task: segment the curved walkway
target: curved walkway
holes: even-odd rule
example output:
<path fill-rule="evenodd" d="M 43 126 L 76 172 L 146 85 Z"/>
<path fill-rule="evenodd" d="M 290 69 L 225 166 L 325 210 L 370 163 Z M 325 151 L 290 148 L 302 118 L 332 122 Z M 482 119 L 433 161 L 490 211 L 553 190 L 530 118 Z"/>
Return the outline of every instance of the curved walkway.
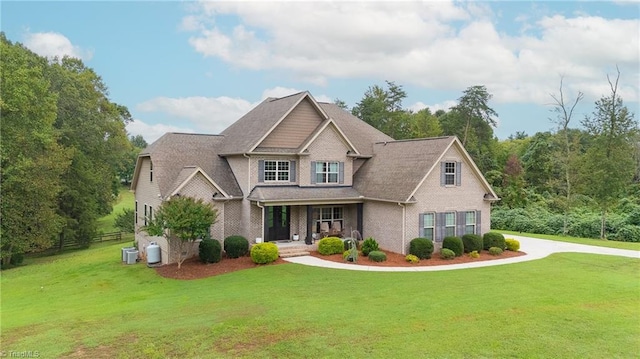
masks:
<path fill-rule="evenodd" d="M 550 254 L 562 252 L 572 252 L 621 256 L 640 259 L 640 251 L 628 250 L 594 246 L 547 240 L 521 236 L 509 235 L 509 238 L 517 239 L 521 245 L 520 250 L 526 252 L 526 255 L 504 259 L 448 265 L 434 266 L 396 267 L 385 267 L 356 265 L 344 263 L 339 263 L 325 260 L 311 256 L 303 256 L 299 257 L 285 258 L 288 262 L 312 266 L 339 269 L 366 271 L 391 272 L 398 272 L 405 271 L 410 272 L 439 271 L 481 267 L 515 263 L 540 259 L 549 256 Z"/>

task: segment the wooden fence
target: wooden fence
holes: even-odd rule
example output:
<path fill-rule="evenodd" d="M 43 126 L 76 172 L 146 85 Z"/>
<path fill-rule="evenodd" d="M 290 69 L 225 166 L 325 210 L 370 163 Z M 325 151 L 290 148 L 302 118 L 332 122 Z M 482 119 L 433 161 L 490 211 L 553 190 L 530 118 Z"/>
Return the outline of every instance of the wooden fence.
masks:
<path fill-rule="evenodd" d="M 69 241 L 65 241 L 58 244 L 58 250 L 63 250 L 80 248 L 85 247 L 93 243 L 98 243 L 110 241 L 117 241 L 132 240 L 133 233 L 119 232 L 111 232 L 107 233 L 104 233 L 91 239 L 89 242 L 86 242 L 81 240 Z"/>

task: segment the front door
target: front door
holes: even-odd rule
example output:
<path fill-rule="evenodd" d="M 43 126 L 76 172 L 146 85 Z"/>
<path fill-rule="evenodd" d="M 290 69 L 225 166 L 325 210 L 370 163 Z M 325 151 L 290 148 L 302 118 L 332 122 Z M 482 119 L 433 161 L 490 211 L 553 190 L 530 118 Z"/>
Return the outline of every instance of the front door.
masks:
<path fill-rule="evenodd" d="M 267 237 L 267 241 L 286 240 L 290 239 L 290 206 L 272 206 L 270 207 L 266 207 L 267 211 L 267 218 L 266 218 L 268 230 Z"/>

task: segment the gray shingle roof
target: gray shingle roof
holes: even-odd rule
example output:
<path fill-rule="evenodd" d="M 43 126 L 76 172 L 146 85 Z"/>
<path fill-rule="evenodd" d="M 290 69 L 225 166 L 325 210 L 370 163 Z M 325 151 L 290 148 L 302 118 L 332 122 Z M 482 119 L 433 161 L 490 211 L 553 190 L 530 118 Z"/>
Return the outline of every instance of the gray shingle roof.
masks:
<path fill-rule="evenodd" d="M 397 202 L 405 202 L 410 201 L 411 194 L 455 139 L 455 137 L 441 137 L 425 139 L 394 141 L 373 144 L 373 157 L 363 164 L 354 177 L 354 188 L 366 197 Z"/>
<path fill-rule="evenodd" d="M 239 197 L 243 195 L 226 159 L 218 156 L 219 150 L 224 140 L 224 136 L 216 135 L 190 134 L 179 133 L 167 133 L 141 152 L 139 156 L 150 156 L 153 164 L 154 181 L 157 181 L 163 198 L 168 195 L 185 179 L 194 171 L 196 167 L 200 167 L 222 190 L 235 197 Z"/>
<path fill-rule="evenodd" d="M 287 186 L 257 186 L 252 191 L 248 197 L 249 200 L 264 202 L 276 201 L 281 202 L 290 202 L 301 201 L 310 202 L 322 200 L 327 201 L 362 201 L 360 193 L 351 187 L 309 187 Z"/>

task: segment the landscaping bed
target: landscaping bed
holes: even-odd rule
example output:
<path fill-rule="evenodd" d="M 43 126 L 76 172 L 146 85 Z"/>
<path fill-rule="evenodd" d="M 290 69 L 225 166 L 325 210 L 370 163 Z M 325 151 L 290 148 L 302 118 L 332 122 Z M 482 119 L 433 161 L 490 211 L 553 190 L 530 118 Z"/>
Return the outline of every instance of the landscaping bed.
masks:
<path fill-rule="evenodd" d="M 164 277 L 176 279 L 188 280 L 204 278 L 262 266 L 261 264 L 255 264 L 249 256 L 245 256 L 231 259 L 224 257 L 219 263 L 203 264 L 197 256 L 185 261 L 178 271 L 177 264 L 166 265 L 156 268 L 157 273 Z M 493 256 L 485 251 L 481 252 L 479 258 L 471 258 L 466 254 L 462 256 L 451 259 L 441 259 L 438 253 L 435 253 L 432 258 L 423 260 L 418 263 L 412 264 L 405 260 L 405 256 L 394 252 L 384 251 L 387 256 L 387 260 L 382 262 L 374 262 L 363 256 L 358 257 L 357 263 L 346 262 L 343 258 L 342 254 L 337 254 L 325 256 L 313 251 L 309 255 L 330 261 L 359 265 L 389 267 L 406 267 L 447 265 L 501 259 L 520 256 L 525 254 L 524 252 L 504 251 L 500 256 Z M 276 261 L 265 265 L 275 265 L 287 263 L 283 258 L 278 258 Z"/>

